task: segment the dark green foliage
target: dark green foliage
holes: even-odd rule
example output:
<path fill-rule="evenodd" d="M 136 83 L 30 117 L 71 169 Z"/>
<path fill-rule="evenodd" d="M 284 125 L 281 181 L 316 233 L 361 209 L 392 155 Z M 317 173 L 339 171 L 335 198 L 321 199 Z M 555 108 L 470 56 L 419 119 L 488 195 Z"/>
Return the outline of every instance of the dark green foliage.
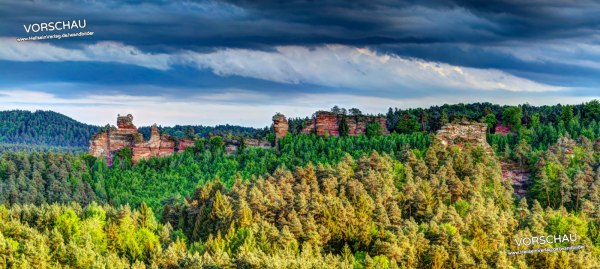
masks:
<path fill-rule="evenodd" d="M 310 118 L 308 117 L 304 117 L 306 118 L 289 118 L 288 121 L 289 129 L 288 129 L 291 134 L 299 134 L 303 131 L 301 130 L 306 127 L 306 123 L 307 125 L 309 121 L 310 123 Z"/>
<path fill-rule="evenodd" d="M 582 136 L 593 141 L 600 138 L 600 125 L 594 120 L 587 122 L 581 121 L 577 115 L 566 124 L 561 120 L 556 123 L 539 121 L 540 115 L 536 113 L 531 118 L 529 126 L 524 125 L 512 133 L 505 136 L 498 134 L 488 134 L 487 138 L 489 143 L 500 156 L 504 156 L 507 148 L 509 151 L 507 155 L 514 157 L 514 151 L 520 141 L 524 140 L 527 144 L 531 146 L 532 150 L 528 155 L 530 157 L 546 150 L 557 142 L 560 137 L 566 136 L 576 138 Z"/>
<path fill-rule="evenodd" d="M 419 131 L 434 132 L 440 129 L 444 124 L 458 120 L 466 119 L 472 121 L 477 121 L 486 115 L 486 110 L 490 113 L 497 115 L 501 115 L 503 107 L 498 105 L 494 105 L 490 103 L 475 103 L 471 104 L 462 104 L 450 105 L 446 104 L 441 106 L 434 106 L 425 109 L 421 108 L 409 109 L 404 110 L 396 108 L 394 109 L 390 108 L 386 114 L 388 131 L 394 131 L 400 122 L 405 120 L 405 114 L 408 114 L 410 119 L 414 119 L 420 127 L 420 128 L 415 129 Z M 410 125 L 414 126 L 414 122 L 407 125 Z"/>
<path fill-rule="evenodd" d="M 224 150 L 224 146 L 225 144 L 223 138 L 219 136 L 213 136 L 215 137 L 211 137 L 209 141 L 210 147 L 211 152 L 214 154 L 218 154 Z"/>
<path fill-rule="evenodd" d="M 56 146 L 39 145 L 31 144 L 20 144 L 0 143 L 0 154 L 4 152 L 38 152 L 43 151 L 54 152 L 71 153 L 75 154 L 76 153 L 82 153 L 87 151 L 87 148 L 83 147 L 78 147 Z"/>
<path fill-rule="evenodd" d="M 22 204 L 33 203 L 37 204 L 48 203 L 65 203 L 75 202 L 86 205 L 98 199 L 94 190 L 95 183 L 84 155 L 76 156 L 70 154 L 46 152 L 20 153 L 4 152 L 0 159 L 0 204 Z"/>
<path fill-rule="evenodd" d="M 503 124 L 510 127 L 514 130 L 518 130 L 520 128 L 522 120 L 522 109 L 519 107 L 508 107 L 503 110 L 502 114 Z"/>
<path fill-rule="evenodd" d="M 412 116 L 407 113 L 409 112 L 405 112 L 402 117 L 398 122 L 394 130 L 398 133 L 405 134 L 414 133 L 412 132 L 417 132 L 420 130 L 420 126 L 416 119 Z"/>
<path fill-rule="evenodd" d="M 196 186 L 201 185 L 218 177 L 226 186 L 231 186 L 236 175 L 246 180 L 274 171 L 278 167 L 287 167 L 292 168 L 310 163 L 335 164 L 346 154 L 358 157 L 374 150 L 396 156 L 407 146 L 415 148 L 424 148 L 428 146 L 430 139 L 429 135 L 419 134 L 403 135 L 376 136 L 369 138 L 365 136 L 356 136 L 341 138 L 327 137 L 317 137 L 310 135 L 290 136 L 280 140 L 277 149 L 248 148 L 232 155 L 225 154 L 223 150 L 223 141 L 221 137 L 212 137 L 210 141 L 199 140 L 196 147 L 166 158 L 153 158 L 147 161 L 140 161 L 135 166 L 131 166 L 131 150 L 127 148 L 117 153 L 112 167 L 108 168 L 104 160 L 94 158 L 86 154 L 81 156 L 31 153 L 5 153 L 0 161 L 0 178 L 5 186 L 12 186 L 0 190 L 3 203 L 14 203 L 65 202 L 74 201 L 86 204 L 93 200 L 119 205 L 128 203 L 137 206 L 144 200 L 157 211 L 162 208 L 162 202 L 172 197 L 191 195 Z M 17 170 L 12 169 L 24 165 L 32 168 L 22 175 L 23 183 L 19 183 Z M 64 173 L 48 173 L 48 167 L 54 167 L 66 169 Z M 36 169 L 43 177 L 34 179 Z M 13 189 L 16 194 L 11 196 Z M 37 167 L 33 161 L 38 161 Z"/>
<path fill-rule="evenodd" d="M 370 138 L 363 136 L 355 136 L 342 138 L 326 137 L 317 137 L 310 135 L 291 136 L 278 140 L 278 150 L 255 148 L 248 148 L 233 155 L 225 155 L 222 150 L 201 150 L 189 151 L 166 158 L 154 158 L 147 161 L 141 161 L 135 166 L 128 169 L 122 169 L 114 167 L 105 170 L 101 164 L 96 166 L 102 168 L 101 173 L 94 173 L 95 176 L 101 176 L 110 202 L 116 204 L 129 203 L 133 205 L 138 205 L 144 200 L 156 210 L 163 208 L 161 203 L 171 197 L 191 195 L 194 188 L 218 177 L 225 186 L 231 186 L 236 176 L 246 180 L 272 172 L 278 167 L 285 167 L 292 168 L 305 165 L 310 162 L 314 163 L 335 164 L 346 154 L 358 157 L 374 150 L 393 155 L 397 155 L 407 146 L 415 148 L 426 148 L 429 144 L 430 136 L 422 134 L 400 135 L 378 136 Z"/>
<path fill-rule="evenodd" d="M 593 121 L 598 122 L 600 119 L 600 103 L 597 99 L 583 104 L 563 106 L 563 105 L 542 106 L 536 107 L 528 104 L 524 104 L 517 106 L 502 106 L 489 103 L 480 103 L 434 106 L 427 108 L 406 109 L 390 108 L 386 114 L 388 130 L 394 131 L 401 121 L 416 120 L 422 127 L 418 130 L 433 132 L 439 130 L 445 123 L 462 120 L 477 121 L 483 119 L 484 123 L 492 124 L 493 116 L 501 123 L 508 125 L 517 133 L 521 125 L 528 127 L 538 127 L 534 124 L 544 124 L 556 126 L 562 121 L 566 125 L 570 124 L 568 120 L 579 117 L 582 123 L 588 124 Z M 565 117 L 561 118 L 564 109 L 565 111 Z M 405 114 L 409 115 L 408 119 Z M 408 126 L 412 124 L 404 124 Z"/>
<path fill-rule="evenodd" d="M 584 120 L 589 121 L 596 121 L 596 122 L 600 121 L 600 101 L 598 100 L 592 100 L 584 105 L 583 114 L 583 116 Z"/>
<path fill-rule="evenodd" d="M 483 122 L 487 124 L 489 130 L 494 130 L 492 129 L 496 126 L 497 122 L 496 116 L 492 113 L 488 113 L 490 114 L 485 115 L 483 119 Z"/>
<path fill-rule="evenodd" d="M 570 122 L 573 118 L 574 116 L 573 111 L 573 107 L 569 105 L 564 105 L 560 117 L 561 121 L 565 122 L 566 123 Z"/>
<path fill-rule="evenodd" d="M 348 136 L 349 132 L 349 127 L 348 125 L 346 116 L 343 116 L 340 122 L 339 127 L 339 134 L 341 137 L 345 137 Z"/>
<path fill-rule="evenodd" d="M 229 135 L 236 137 L 254 137 L 252 138 L 264 137 L 269 132 L 269 128 L 266 127 L 261 129 L 249 127 L 244 127 L 226 124 L 226 125 L 209 126 L 195 125 L 196 126 L 188 125 L 176 125 L 172 127 L 165 127 L 159 126 L 160 133 L 168 134 L 168 135 L 180 138 L 191 137 L 195 137 L 220 136 L 225 137 Z M 146 139 L 151 135 L 151 127 L 140 127 L 139 132 L 143 134 Z"/>
<path fill-rule="evenodd" d="M 28 111 L 16 110 L 10 111 L 0 111 L 0 144 L 5 144 L 22 145 L 20 149 L 28 149 L 32 147 L 48 148 L 53 147 L 70 151 L 74 148 L 84 149 L 88 147 L 89 140 L 91 136 L 100 130 L 99 127 L 81 123 L 56 112 L 39 110 L 33 113 Z"/>
<path fill-rule="evenodd" d="M 369 122 L 367 125 L 365 135 L 368 137 L 373 137 L 382 135 L 384 132 L 383 127 L 377 122 Z"/>
<path fill-rule="evenodd" d="M 227 266 L 232 263 L 265 267 L 263 258 L 249 259 L 248 251 L 254 253 L 251 257 L 262 257 L 260 253 L 281 257 L 282 253 L 306 257 L 320 257 L 326 253 L 333 256 L 329 261 L 341 262 L 337 267 L 351 265 L 355 268 L 478 268 L 482 263 L 494 268 L 521 265 L 525 268 L 551 267 L 556 268 L 596 268 L 600 263 L 598 257 L 589 254 L 599 249 L 592 245 L 600 243 L 596 230 L 588 229 L 597 225 L 599 218 L 542 208 L 536 200 L 530 210 L 526 200 L 515 201 L 510 185 L 502 183 L 499 162 L 492 156 L 479 153 L 477 149 L 444 148 L 435 142 L 427 151 L 427 157 L 416 156 L 411 150 L 405 150 L 399 160 L 375 153 L 364 155 L 356 160 L 348 155 L 335 165 L 312 164 L 294 169 L 281 168 L 268 175 L 249 182 L 236 181 L 229 190 L 219 182 L 208 183 L 197 189 L 194 195 L 183 203 L 175 203 L 166 205 L 163 219 L 176 229 L 180 229 L 191 242 L 199 242 L 197 250 L 212 257 L 228 254 L 229 259 L 221 260 L 219 266 Z M 563 234 L 572 232 L 577 233 L 578 243 L 589 246 L 589 250 L 561 252 L 511 259 L 506 256 L 506 251 L 518 250 L 513 238 L 533 234 Z M 273 259 L 268 267 L 283 268 L 290 262 Z M 563 242 L 553 246 L 566 246 Z"/>

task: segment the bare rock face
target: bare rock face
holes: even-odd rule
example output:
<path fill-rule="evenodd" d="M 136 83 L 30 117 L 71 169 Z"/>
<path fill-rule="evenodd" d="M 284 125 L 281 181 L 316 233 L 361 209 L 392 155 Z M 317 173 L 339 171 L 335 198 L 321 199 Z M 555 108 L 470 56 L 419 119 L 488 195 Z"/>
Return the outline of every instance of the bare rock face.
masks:
<path fill-rule="evenodd" d="M 532 173 L 528 169 L 524 168 L 513 163 L 502 162 L 501 164 L 502 172 L 502 176 L 503 180 L 512 183 L 514 192 L 518 198 L 522 198 L 526 196 L 528 187 L 531 183 L 530 177 Z"/>
<path fill-rule="evenodd" d="M 339 126 L 338 115 L 334 113 L 326 112 L 320 112 L 316 114 L 315 119 L 314 125 L 315 127 L 315 131 L 318 136 L 329 135 L 335 136 L 339 136 Z"/>
<path fill-rule="evenodd" d="M 385 134 L 389 134 L 386 125 L 386 121 L 385 117 L 379 116 L 369 116 L 363 115 L 351 116 L 347 116 L 330 112 L 322 111 L 318 111 L 302 130 L 302 133 L 309 134 L 313 133 L 319 136 L 329 135 L 336 136 L 340 136 L 340 127 L 343 117 L 345 117 L 348 128 L 348 134 L 353 136 L 357 135 L 366 134 L 367 125 L 372 122 L 376 122 L 380 124 Z"/>
<path fill-rule="evenodd" d="M 155 123 L 153 126 L 152 124 L 151 136 L 149 140 L 134 144 L 133 149 L 133 155 L 132 159 L 134 163 L 142 159 L 148 159 L 152 157 L 169 156 L 174 153 L 175 145 L 175 141 L 166 134 L 160 135 L 157 127 Z"/>
<path fill-rule="evenodd" d="M 195 140 L 190 138 L 185 138 L 180 140 L 179 139 L 178 147 L 178 151 L 180 152 L 184 150 L 188 147 L 194 147 L 195 145 Z"/>
<path fill-rule="evenodd" d="M 275 134 L 276 140 L 277 140 L 282 137 L 286 136 L 289 129 L 289 125 L 287 120 L 285 116 L 279 113 L 278 113 L 272 117 L 273 122 L 273 126 Z"/>
<path fill-rule="evenodd" d="M 439 138 L 444 146 L 455 145 L 462 147 L 468 144 L 474 146 L 480 146 L 490 153 L 491 148 L 487 142 L 486 137 L 487 125 L 483 123 L 471 122 L 464 121 L 460 123 L 450 123 L 445 125 L 438 131 L 436 136 Z"/>
<path fill-rule="evenodd" d="M 225 152 L 228 154 L 232 154 L 236 153 L 238 149 L 242 146 L 242 143 L 245 147 L 252 148 L 260 148 L 267 149 L 272 148 L 272 144 L 268 141 L 250 138 L 246 138 L 242 140 L 234 139 L 225 139 Z"/>
<path fill-rule="evenodd" d="M 266 148 L 271 148 L 271 143 L 267 141 L 256 139 L 249 138 L 244 140 L 244 144 L 249 147 Z"/>
<path fill-rule="evenodd" d="M 133 123 L 133 116 L 130 114 L 126 115 L 128 116 L 124 116 L 118 115 L 117 120 L 117 126 L 119 130 L 123 132 L 128 131 L 137 132 L 137 129 Z"/>
<path fill-rule="evenodd" d="M 92 155 L 97 157 L 102 156 L 108 156 L 109 152 L 108 141 L 109 140 L 108 136 L 108 132 L 102 132 L 97 134 L 90 140 L 90 142 L 89 153 Z"/>
<path fill-rule="evenodd" d="M 511 131 L 510 127 L 502 125 L 497 125 L 494 130 L 496 134 L 499 134 L 504 136 L 508 135 Z"/>

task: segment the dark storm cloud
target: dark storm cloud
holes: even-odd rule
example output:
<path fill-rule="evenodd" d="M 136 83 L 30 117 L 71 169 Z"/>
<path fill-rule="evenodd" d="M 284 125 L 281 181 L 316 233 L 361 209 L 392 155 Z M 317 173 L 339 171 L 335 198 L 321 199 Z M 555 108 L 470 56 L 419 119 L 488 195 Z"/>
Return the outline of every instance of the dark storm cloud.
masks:
<path fill-rule="evenodd" d="M 469 43 L 496 42 L 518 39 L 547 39 L 573 37 L 595 33 L 600 23 L 600 3 L 595 1 L 460 1 L 349 1 L 345 4 L 338 1 L 322 1 L 317 4 L 311 1 L 232 1 L 236 5 L 242 7 L 251 14 L 276 21 L 309 25 L 331 31 L 330 35 L 335 36 L 341 33 L 348 39 L 356 40 L 370 37 L 374 40 L 381 40 L 385 43 L 401 42 L 408 38 L 425 42 L 465 42 Z"/>
<path fill-rule="evenodd" d="M 372 45 L 402 43 L 437 43 L 441 42 L 494 43 L 517 40 L 570 38 L 597 33 L 597 28 L 600 24 L 600 3 L 595 1 L 439 1 L 233 1 L 229 2 L 219 1 L 155 1 L 151 2 L 135 1 L 124 2 L 116 1 L 64 1 L 59 3 L 42 1 L 10 1 L 1 3 L 2 35 L 23 35 L 22 24 L 57 19 L 87 18 L 90 22 L 90 26 L 98 30 L 99 39 L 114 39 L 141 45 L 157 44 L 191 46 L 232 46 L 315 45 L 333 43 L 356 45 Z"/>
<path fill-rule="evenodd" d="M 487 69 L 493 68 L 542 83 L 563 86 L 590 87 L 599 85 L 600 66 L 595 66 L 585 60 L 600 60 L 600 50 L 595 48 L 600 24 L 600 3 L 596 1 L 547 1 L 543 0 L 463 1 L 437 0 L 429 1 L 158 1 L 0 1 L 0 36 L 26 36 L 22 24 L 57 20 L 86 19 L 95 36 L 88 38 L 60 40 L 52 44 L 66 48 L 106 40 L 120 42 L 150 53 L 169 53 L 187 50 L 207 52 L 225 48 L 245 48 L 273 51 L 275 46 L 295 45 L 312 47 L 327 44 L 339 44 L 368 48 L 374 51 L 460 66 Z M 244 84 L 245 88 L 257 88 L 298 87 L 293 85 L 270 84 L 259 79 L 245 79 L 230 75 L 225 81 L 207 71 L 187 76 L 176 74 L 182 69 L 161 71 L 117 65 L 116 72 L 113 64 L 85 64 L 82 74 L 68 76 L 50 71 L 41 72 L 37 79 L 63 79 L 74 82 L 89 81 L 100 84 L 148 83 L 161 86 L 171 83 L 190 88 L 237 86 Z M 26 69 L 41 70 L 46 66 L 36 63 L 23 63 L 21 79 L 35 73 Z M 92 78 L 101 70 L 114 74 L 111 78 Z M 566 49 L 578 44 L 587 44 L 576 51 Z M 54 70 L 69 70 L 53 62 Z M 306 86 L 293 90 L 308 91 L 314 87 Z M 327 92 L 335 89 L 321 88 Z M 126 77 L 121 74 L 133 74 Z"/>
<path fill-rule="evenodd" d="M 266 47 L 276 45 L 317 45 L 327 43 L 336 43 L 352 45 L 372 45 L 402 43 L 428 43 L 451 42 L 486 43 L 518 39 L 572 37 L 590 33 L 600 22 L 597 4 L 559 4 L 547 2 L 524 4 L 508 1 L 485 1 L 485 6 L 477 1 L 454 2 L 450 1 L 405 2 L 399 1 L 322 1 L 317 4 L 312 1 L 246 1 L 218 2 L 206 1 L 196 2 L 182 1 L 126 2 L 68 1 L 59 3 L 42 1 L 13 1 L 1 3 L 2 35 L 23 35 L 23 24 L 58 19 L 87 18 L 90 22 L 90 27 L 96 30 L 98 40 L 115 39 L 134 45 L 154 45 L 198 47 L 224 46 L 231 47 Z"/>
<path fill-rule="evenodd" d="M 320 29 L 326 38 L 317 38 L 313 35 L 304 36 L 296 32 L 302 44 L 309 45 L 327 42 L 364 46 L 383 52 L 470 67 L 483 68 L 496 68 L 507 72 L 543 82 L 560 85 L 569 84 L 567 77 L 574 76 L 581 78 L 580 85 L 598 85 L 598 68 L 568 62 L 569 58 L 577 55 L 557 55 L 556 59 L 534 59 L 528 62 L 508 52 L 518 46 L 521 53 L 526 54 L 527 47 L 538 47 L 559 42 L 564 46 L 583 44 L 597 44 L 600 33 L 600 1 L 546 1 L 542 0 L 526 1 L 509 0 L 499 1 L 440 1 L 354 1 L 344 4 L 326 1 L 316 6 L 313 1 L 232 1 L 235 5 L 258 17 L 268 18 L 282 24 L 310 25 L 314 29 Z M 579 51 L 580 57 L 595 57 L 598 51 Z M 285 44 L 289 40 L 284 37 L 273 37 L 274 43 L 280 42 Z M 563 57 L 565 62 L 558 61 Z"/>
<path fill-rule="evenodd" d="M 147 51 L 166 51 L 184 49 L 199 51 L 209 51 L 222 47 L 248 48 L 270 50 L 273 46 L 286 45 L 317 46 L 324 44 L 342 44 L 354 46 L 366 46 L 378 50 L 443 62 L 447 61 L 448 56 L 439 54 L 437 50 L 428 50 L 432 44 L 444 51 L 450 51 L 458 44 L 497 48 L 514 46 L 514 42 L 524 42 L 532 44 L 568 40 L 578 43 L 598 33 L 600 22 L 600 3 L 596 1 L 557 1 L 543 0 L 523 1 L 513 0 L 491 1 L 454 1 L 446 0 L 424 1 L 179 1 L 60 1 L 3 1 L 0 5 L 0 36 L 24 36 L 23 24 L 64 19 L 87 19 L 90 29 L 96 31 L 93 39 L 61 40 L 63 46 L 94 40 L 112 40 L 139 47 Z M 519 62 L 509 55 L 498 59 L 499 53 L 484 54 L 498 60 L 495 65 L 510 65 L 505 70 L 521 70 Z M 486 65 L 489 61 L 482 57 L 461 60 L 454 56 L 453 64 L 475 67 Z M 419 47 L 427 53 L 413 53 L 409 50 L 384 50 L 397 45 Z"/>
<path fill-rule="evenodd" d="M 512 41 L 551 40 L 559 38 L 578 38 L 596 33 L 600 22 L 600 4 L 596 1 L 481 1 L 318 1 L 154 1 L 150 2 L 138 1 L 65 1 L 59 2 L 35 1 L 11 1 L 0 3 L 1 31 L 2 36 L 24 36 L 23 24 L 59 19 L 85 18 L 96 32 L 96 39 L 122 41 L 128 44 L 158 49 L 179 48 L 210 49 L 214 47 L 239 47 L 266 48 L 279 45 L 318 45 L 332 43 L 361 46 L 377 46 L 383 44 L 423 44 L 442 43 L 501 44 Z"/>

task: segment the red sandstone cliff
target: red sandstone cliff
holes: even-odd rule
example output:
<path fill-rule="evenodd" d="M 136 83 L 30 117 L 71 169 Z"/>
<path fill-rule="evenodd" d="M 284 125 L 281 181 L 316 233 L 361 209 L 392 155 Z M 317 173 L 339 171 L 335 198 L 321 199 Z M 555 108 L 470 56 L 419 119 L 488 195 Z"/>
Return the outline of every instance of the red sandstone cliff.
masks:
<path fill-rule="evenodd" d="M 113 127 L 106 131 L 101 132 L 93 136 L 90 142 L 89 153 L 96 157 L 106 157 L 108 165 L 112 165 L 113 153 L 127 147 L 132 148 L 132 161 L 135 163 L 140 160 L 153 157 L 170 156 L 176 151 L 180 152 L 185 150 L 186 148 L 195 146 L 196 140 L 192 138 L 184 138 L 177 141 L 166 134 L 160 134 L 156 123 L 152 127 L 150 139 L 145 141 L 142 134 L 138 130 L 133 123 L 133 119 L 132 115 L 122 116 L 119 115 L 117 119 L 117 128 Z M 273 117 L 274 123 L 277 124 L 278 133 L 283 136 L 287 133 L 288 127 L 288 123 L 284 116 L 280 114 L 280 117 Z M 271 148 L 271 144 L 265 141 L 254 139 L 245 139 L 243 144 L 249 147 Z M 241 144 L 238 140 L 226 140 L 226 153 L 234 153 Z"/>
<path fill-rule="evenodd" d="M 144 142 L 135 143 L 133 146 L 133 154 L 132 159 L 134 163 L 141 159 L 148 159 L 152 157 L 159 156 L 169 156 L 174 153 L 175 145 L 175 141 L 166 134 L 160 135 L 156 123 L 152 127 L 151 136 L 149 140 Z"/>
<path fill-rule="evenodd" d="M 183 138 L 185 139 L 180 139 L 178 142 L 178 146 L 177 148 L 179 152 L 183 151 L 184 149 L 188 147 L 192 147 L 195 146 L 195 140 L 190 138 Z"/>
<path fill-rule="evenodd" d="M 96 134 L 90 141 L 89 153 L 96 157 L 106 157 L 109 164 L 112 164 L 113 151 L 114 152 L 127 147 L 131 148 L 133 153 L 132 158 L 134 163 L 142 159 L 148 159 L 154 156 L 170 156 L 175 150 L 175 141 L 166 134 L 160 135 L 157 126 L 153 124 L 150 140 L 144 141 L 143 136 L 138 130 L 133 123 L 133 119 L 132 115 L 122 116 L 119 115 L 117 119 L 117 128 L 110 128 L 109 130 Z M 186 142 L 179 145 L 179 149 L 185 149 L 186 146 L 192 146 L 194 142 L 190 143 Z"/>

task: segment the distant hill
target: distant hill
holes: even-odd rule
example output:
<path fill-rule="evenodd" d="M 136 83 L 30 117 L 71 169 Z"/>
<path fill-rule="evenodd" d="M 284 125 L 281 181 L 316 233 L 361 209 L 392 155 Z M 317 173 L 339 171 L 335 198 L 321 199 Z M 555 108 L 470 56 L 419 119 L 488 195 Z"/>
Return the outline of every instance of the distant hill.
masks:
<path fill-rule="evenodd" d="M 24 151 L 49 150 L 67 152 L 79 152 L 87 150 L 90 138 L 95 134 L 100 131 L 101 127 L 82 123 L 57 112 L 40 110 L 33 112 L 21 110 L 13 110 L 9 111 L 0 111 L 0 152 L 7 151 Z M 229 125 L 219 125 L 214 127 L 197 125 L 197 126 L 186 125 L 186 126 L 177 125 L 173 127 L 159 127 L 160 131 L 176 137 L 182 137 L 188 134 L 192 128 L 194 133 L 201 136 L 216 135 L 227 136 L 227 135 L 251 137 L 263 136 L 270 132 L 268 128 L 259 129 Z M 146 137 L 150 137 L 150 127 L 139 127 L 140 132 Z"/>
<path fill-rule="evenodd" d="M 62 114 L 51 111 L 43 111 L 39 110 L 34 112 L 19 110 L 13 110 L 9 111 L 0 111 L 0 143 L 3 149 L 30 150 L 40 148 L 52 148 L 74 150 L 87 148 L 91 136 L 100 130 L 100 127 L 82 123 L 75 120 Z"/>

